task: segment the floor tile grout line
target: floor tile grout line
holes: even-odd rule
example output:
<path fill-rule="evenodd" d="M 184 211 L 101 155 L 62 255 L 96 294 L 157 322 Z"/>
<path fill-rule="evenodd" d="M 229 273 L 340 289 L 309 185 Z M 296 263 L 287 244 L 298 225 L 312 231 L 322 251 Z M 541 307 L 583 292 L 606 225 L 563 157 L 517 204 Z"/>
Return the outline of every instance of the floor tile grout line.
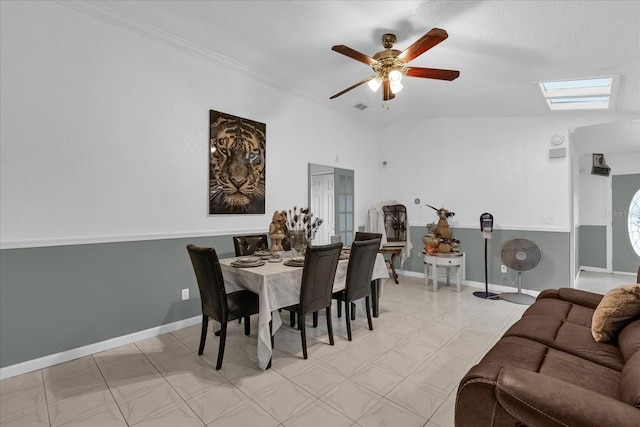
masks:
<path fill-rule="evenodd" d="M 127 425 L 127 426 L 131 426 L 130 425 L 123 412 L 110 386 L 107 381 L 105 376 L 102 370 L 97 362 L 95 358 L 95 354 L 92 354 L 91 357 L 94 362 L 104 381 L 110 394 L 122 417 L 122 418 Z"/>
<path fill-rule="evenodd" d="M 42 383 L 43 390 L 45 397 L 45 404 L 47 415 L 47 419 L 50 427 L 52 424 L 51 415 L 49 409 L 49 404 L 48 399 L 49 401 L 47 390 L 45 385 L 44 372 L 44 371 L 45 370 L 41 369 L 39 370 L 40 374 Z"/>

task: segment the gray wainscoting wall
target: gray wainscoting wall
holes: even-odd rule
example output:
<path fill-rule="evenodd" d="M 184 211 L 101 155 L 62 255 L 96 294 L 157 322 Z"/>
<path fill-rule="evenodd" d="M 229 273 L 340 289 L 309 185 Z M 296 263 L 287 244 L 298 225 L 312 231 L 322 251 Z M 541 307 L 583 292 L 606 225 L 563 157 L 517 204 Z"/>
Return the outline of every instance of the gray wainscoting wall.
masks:
<path fill-rule="evenodd" d="M 232 236 L 187 238 L 16 249 L 0 250 L 0 365 L 4 367 L 141 331 L 200 315 L 200 298 L 196 280 L 185 246 L 190 243 L 215 247 L 220 257 L 234 256 Z M 190 299 L 182 302 L 180 291 L 189 287 Z"/>
<path fill-rule="evenodd" d="M 637 271 L 640 260 L 632 248 L 628 233 L 629 209 L 633 195 L 640 189 L 640 174 L 629 174 L 625 175 L 612 175 L 612 240 L 613 244 L 612 251 L 613 265 L 612 267 L 614 272 L 628 272 L 633 273 Z"/>
<path fill-rule="evenodd" d="M 509 230 L 493 230 L 492 238 L 487 241 L 487 257 L 488 281 L 490 285 L 517 286 L 517 272 L 509 269 L 507 274 L 501 274 L 500 269 L 502 262 L 500 256 L 501 245 L 508 240 L 515 238 L 523 238 L 531 240 L 538 244 L 542 249 L 542 261 L 533 269 L 523 273 L 522 278 L 522 288 L 539 291 L 549 288 L 570 287 L 570 252 L 569 248 L 570 240 L 568 232 L 531 231 Z M 479 229 L 451 227 L 453 234 L 461 243 L 460 251 L 465 252 L 466 256 L 466 280 L 485 283 L 484 254 L 484 240 Z M 424 245 L 421 239 L 426 233 L 426 227 L 418 227 L 412 226 L 410 231 L 413 245 L 411 256 L 404 264 L 404 270 L 423 273 L 424 269 L 421 255 Z"/>
<path fill-rule="evenodd" d="M 606 269 L 607 265 L 606 254 L 607 256 L 606 230 L 606 226 L 590 225 L 580 225 L 578 229 L 579 260 L 578 267 L 590 267 Z"/>
<path fill-rule="evenodd" d="M 215 247 L 220 257 L 234 256 L 232 236 L 185 238 L 0 250 L 0 367 L 6 367 L 201 315 L 199 292 L 186 249 L 188 243 Z M 489 243 L 489 284 L 511 285 L 518 276 L 512 271 L 505 275 L 500 274 L 500 244 L 510 238 L 523 237 L 536 241 L 543 248 L 543 260 L 535 269 L 523 274 L 523 288 L 540 290 L 551 287 L 569 286 L 569 234 L 565 233 L 495 230 Z M 468 280 L 484 283 L 484 241 L 479 230 L 453 227 L 453 231 L 467 255 L 466 276 Z M 423 266 L 420 254 L 424 246 L 421 239 L 426 233 L 426 227 L 411 227 L 413 249 L 411 257 L 404 265 L 405 270 L 422 273 Z M 190 288 L 190 300 L 181 301 L 182 288 Z"/>

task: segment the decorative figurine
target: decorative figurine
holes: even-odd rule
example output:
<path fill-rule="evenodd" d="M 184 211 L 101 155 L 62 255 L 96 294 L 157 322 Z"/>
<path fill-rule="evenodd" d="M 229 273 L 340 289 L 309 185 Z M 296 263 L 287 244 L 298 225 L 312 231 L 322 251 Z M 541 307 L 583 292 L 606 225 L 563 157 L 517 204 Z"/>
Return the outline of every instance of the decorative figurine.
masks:
<path fill-rule="evenodd" d="M 459 240 L 453 238 L 452 232 L 449 226 L 447 219 L 455 215 L 455 213 L 443 208 L 438 209 L 427 204 L 427 206 L 435 210 L 439 219 L 437 225 L 433 223 L 427 225 L 428 234 L 422 238 L 426 246 L 425 252 L 430 253 L 440 253 L 459 252 L 460 243 Z"/>
<path fill-rule="evenodd" d="M 286 238 L 287 234 L 286 217 L 286 213 L 283 211 L 275 211 L 272 218 L 272 221 L 269 228 L 269 236 L 271 240 L 271 246 L 270 250 L 273 252 L 283 251 L 282 241 Z"/>
<path fill-rule="evenodd" d="M 443 208 L 438 209 L 429 205 L 425 205 L 435 210 L 439 218 L 437 226 L 438 234 L 441 237 L 448 239 L 452 238 L 452 234 L 448 223 L 447 218 L 451 217 L 455 215 L 455 213 Z"/>

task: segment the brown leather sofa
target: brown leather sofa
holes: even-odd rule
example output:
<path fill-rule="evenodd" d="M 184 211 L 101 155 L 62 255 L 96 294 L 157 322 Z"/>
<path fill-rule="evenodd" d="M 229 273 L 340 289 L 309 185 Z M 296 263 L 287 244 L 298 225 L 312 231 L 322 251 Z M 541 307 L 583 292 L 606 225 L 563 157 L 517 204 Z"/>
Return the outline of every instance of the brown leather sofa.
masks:
<path fill-rule="evenodd" d="M 591 333 L 592 316 L 603 295 L 569 288 L 542 291 L 536 301 L 490 350 L 478 364 L 470 369 L 459 385 L 455 411 L 455 427 L 484 426 L 593 426 L 640 427 L 640 315 L 623 328 L 615 343 L 600 343 L 595 341 Z"/>

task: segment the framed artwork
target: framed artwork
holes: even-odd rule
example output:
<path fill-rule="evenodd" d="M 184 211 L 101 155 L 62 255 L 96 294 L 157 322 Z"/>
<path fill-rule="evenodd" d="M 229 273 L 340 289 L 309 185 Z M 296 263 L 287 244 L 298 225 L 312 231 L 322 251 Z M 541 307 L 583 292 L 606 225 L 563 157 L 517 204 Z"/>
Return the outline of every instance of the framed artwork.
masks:
<path fill-rule="evenodd" d="M 209 188 L 209 214 L 265 214 L 265 179 L 266 143 L 266 124 L 216 111 L 210 110 Z"/>

